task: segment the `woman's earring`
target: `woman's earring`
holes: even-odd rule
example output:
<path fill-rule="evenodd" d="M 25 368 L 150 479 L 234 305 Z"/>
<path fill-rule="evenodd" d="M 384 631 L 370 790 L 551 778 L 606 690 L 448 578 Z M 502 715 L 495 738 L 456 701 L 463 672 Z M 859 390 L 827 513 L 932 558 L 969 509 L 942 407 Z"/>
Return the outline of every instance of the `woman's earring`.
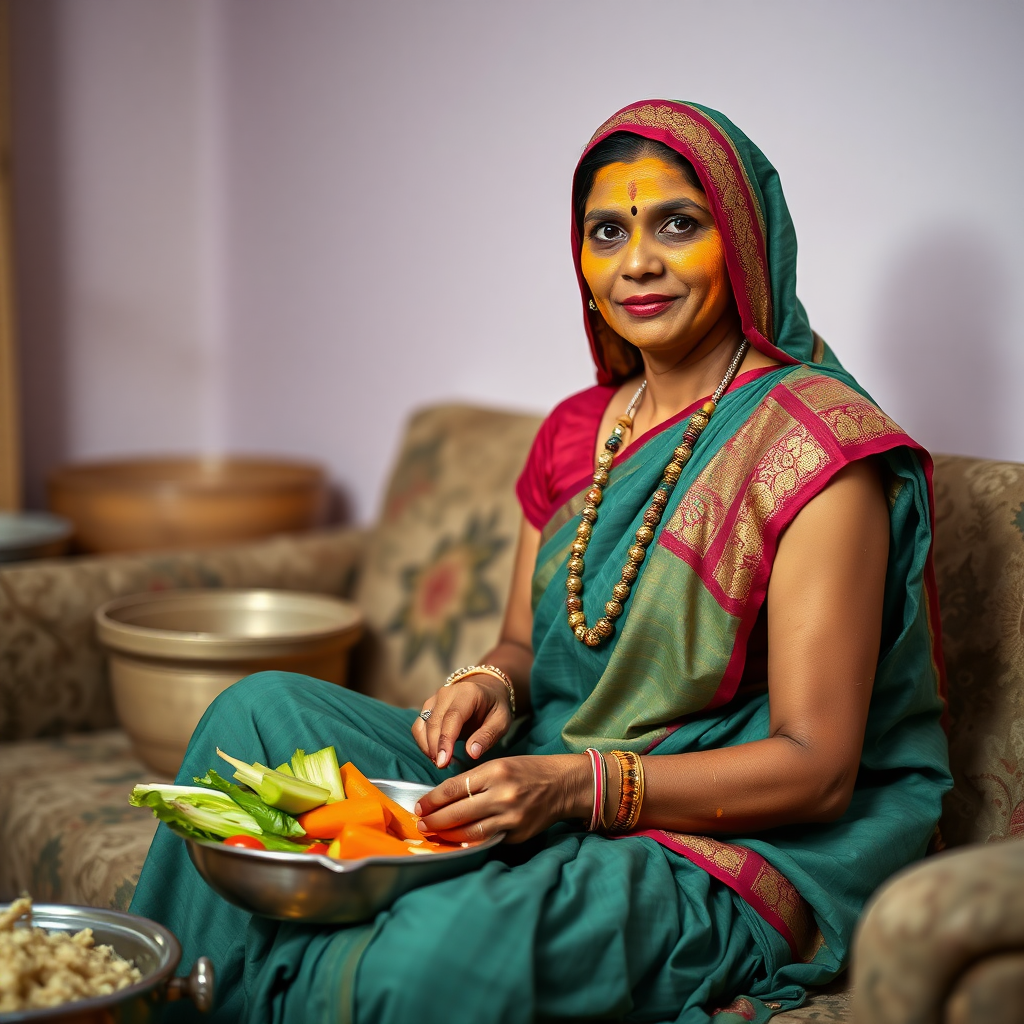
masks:
<path fill-rule="evenodd" d="M 590 310 L 597 312 L 598 308 L 593 298 L 591 298 L 588 303 Z"/>

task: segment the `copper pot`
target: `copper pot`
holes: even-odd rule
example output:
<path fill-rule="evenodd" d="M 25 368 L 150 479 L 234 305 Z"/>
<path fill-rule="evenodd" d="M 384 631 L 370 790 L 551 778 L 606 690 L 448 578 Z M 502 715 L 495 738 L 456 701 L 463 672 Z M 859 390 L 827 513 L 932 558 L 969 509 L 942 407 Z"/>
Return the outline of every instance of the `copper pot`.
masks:
<path fill-rule="evenodd" d="M 309 529 L 324 522 L 328 494 L 324 472 L 318 465 L 283 460 L 233 458 L 154 458 L 87 463 L 59 468 L 48 478 L 49 508 L 74 522 L 77 549 L 105 553 L 210 545 Z"/>
<path fill-rule="evenodd" d="M 192 733 L 213 698 L 235 682 L 254 672 L 271 669 L 292 671 L 342 685 L 346 682 L 349 651 L 362 634 L 362 614 L 355 605 L 327 595 L 273 590 L 181 590 L 123 596 L 101 606 L 95 613 L 98 637 L 110 652 L 110 677 L 116 710 L 140 759 L 162 774 L 176 775 Z"/>

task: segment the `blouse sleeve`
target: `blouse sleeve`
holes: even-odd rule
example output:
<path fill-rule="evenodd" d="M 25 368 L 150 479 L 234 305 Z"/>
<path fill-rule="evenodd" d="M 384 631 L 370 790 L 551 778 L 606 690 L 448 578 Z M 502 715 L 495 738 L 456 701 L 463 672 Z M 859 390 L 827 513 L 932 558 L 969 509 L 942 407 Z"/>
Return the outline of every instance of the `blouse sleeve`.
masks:
<path fill-rule="evenodd" d="M 593 453 L 597 429 L 610 398 L 616 390 L 615 386 L 598 385 L 571 396 L 558 405 L 542 423 L 516 485 L 516 493 L 527 521 L 540 530 L 544 527 L 555 510 L 553 504 L 565 495 L 566 489 L 585 486 L 593 471 Z"/>
<path fill-rule="evenodd" d="M 524 467 L 517 481 L 515 490 L 525 518 L 532 525 L 539 530 L 543 528 L 549 516 L 551 498 L 550 491 L 551 469 L 551 417 L 547 417 L 542 424 L 533 442 Z"/>

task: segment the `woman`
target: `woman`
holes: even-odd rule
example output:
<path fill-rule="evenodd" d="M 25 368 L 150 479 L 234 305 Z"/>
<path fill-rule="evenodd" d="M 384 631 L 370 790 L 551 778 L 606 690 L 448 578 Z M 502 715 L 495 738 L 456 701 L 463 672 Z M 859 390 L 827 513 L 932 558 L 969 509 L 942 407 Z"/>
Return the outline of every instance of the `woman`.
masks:
<path fill-rule="evenodd" d="M 249 918 L 211 893 L 190 868 L 181 841 L 160 829 L 131 909 L 170 924 L 190 956 L 210 951 L 219 970 L 222 1020 L 521 1021 L 556 1019 L 703 1020 L 728 1005 L 734 1019 L 763 1020 L 803 999 L 803 986 L 825 982 L 845 965 L 856 917 L 873 888 L 926 850 L 949 779 L 942 727 L 942 670 L 932 569 L 928 456 L 870 401 L 811 329 L 795 293 L 795 238 L 776 173 L 764 157 L 724 116 L 693 104 L 651 100 L 622 109 L 595 133 L 574 176 L 573 249 L 599 385 L 563 402 L 542 426 L 517 488 L 525 517 L 502 639 L 480 664 L 458 672 L 416 714 L 278 672 L 253 677 L 221 695 L 198 727 L 181 773 L 183 782 L 207 769 L 217 744 L 273 765 L 297 746 L 333 743 L 367 773 L 435 784 L 418 808 L 424 827 L 460 841 L 507 831 L 512 844 L 478 872 L 406 894 L 368 926 L 338 929 L 300 927 Z M 526 735 L 515 741 L 510 727 L 515 716 L 526 719 Z"/>

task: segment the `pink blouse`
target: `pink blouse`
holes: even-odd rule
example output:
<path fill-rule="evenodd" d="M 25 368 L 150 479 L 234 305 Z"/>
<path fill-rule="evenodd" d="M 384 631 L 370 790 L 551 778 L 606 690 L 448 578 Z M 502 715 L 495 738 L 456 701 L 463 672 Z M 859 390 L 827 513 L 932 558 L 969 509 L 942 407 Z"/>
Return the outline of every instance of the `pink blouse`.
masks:
<path fill-rule="evenodd" d="M 582 490 L 593 474 L 598 431 L 604 414 L 617 389 L 616 385 L 596 385 L 569 397 L 559 404 L 542 423 L 516 485 L 516 492 L 526 520 L 541 530 L 555 511 L 574 494 Z M 707 399 L 703 398 L 634 440 L 616 456 L 616 464 L 628 457 L 652 436 L 686 418 Z M 730 387 L 730 391 L 773 371 L 776 367 L 764 367 L 747 371 L 737 376 Z"/>

